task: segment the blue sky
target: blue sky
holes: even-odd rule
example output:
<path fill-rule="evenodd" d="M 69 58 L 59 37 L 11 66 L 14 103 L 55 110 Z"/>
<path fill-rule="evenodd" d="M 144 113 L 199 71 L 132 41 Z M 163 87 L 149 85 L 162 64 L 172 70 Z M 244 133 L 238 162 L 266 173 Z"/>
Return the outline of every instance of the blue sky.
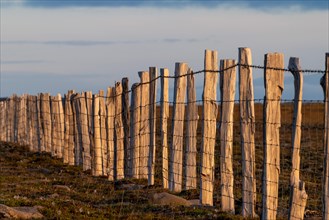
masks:
<path fill-rule="evenodd" d="M 64 93 L 71 89 L 78 91 L 97 91 L 113 85 L 124 77 L 129 77 L 131 84 L 138 81 L 138 71 L 148 70 L 148 66 L 167 67 L 173 75 L 175 62 L 185 61 L 194 71 L 203 69 L 203 54 L 205 49 L 218 50 L 219 59 L 237 59 L 239 47 L 251 47 L 254 64 L 263 65 L 264 54 L 271 52 L 284 52 L 286 67 L 290 56 L 300 57 L 302 69 L 324 69 L 324 54 L 329 51 L 329 10 L 328 1 L 217 1 L 213 0 L 159 1 L 150 0 L 128 1 L 96 1 L 82 0 L 78 1 L 14 0 L 1 0 L 1 71 L 0 96 L 8 96 L 15 92 L 19 94 L 26 93 L 35 94 L 39 92 Z M 305 75 L 304 99 L 324 99 L 318 82 L 321 75 Z M 262 71 L 254 71 L 256 98 L 264 97 Z M 286 73 L 285 98 L 293 98 L 293 81 L 290 73 Z M 197 75 L 197 83 L 199 98 L 202 91 L 202 77 Z"/>

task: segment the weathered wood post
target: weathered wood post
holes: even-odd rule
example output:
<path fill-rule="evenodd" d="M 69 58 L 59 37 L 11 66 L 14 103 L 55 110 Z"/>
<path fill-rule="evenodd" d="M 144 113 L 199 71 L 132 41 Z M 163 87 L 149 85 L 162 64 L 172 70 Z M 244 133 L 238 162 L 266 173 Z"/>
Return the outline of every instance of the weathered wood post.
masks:
<path fill-rule="evenodd" d="M 150 81 L 149 72 L 143 71 L 142 71 L 138 73 L 140 78 L 140 91 L 141 95 L 140 106 L 141 106 L 140 113 L 141 113 L 140 118 L 140 150 L 139 157 L 140 155 L 139 163 L 140 161 L 139 168 L 139 177 L 142 178 L 148 178 L 148 156 L 150 147 L 150 136 L 149 109 L 149 86 L 150 88 L 149 81 Z"/>
<path fill-rule="evenodd" d="M 164 189 L 168 189 L 169 185 L 169 177 L 168 172 L 169 168 L 168 157 L 168 131 L 169 107 L 169 86 L 168 82 L 169 70 L 165 68 L 161 68 L 160 70 L 161 80 L 161 95 L 160 99 L 161 107 L 161 123 L 160 127 L 161 131 L 161 135 L 162 157 L 162 171 L 163 187 Z"/>
<path fill-rule="evenodd" d="M 52 139 L 51 150 L 51 154 L 53 157 L 57 157 L 60 146 L 59 139 L 60 131 L 59 127 L 60 125 L 59 114 L 58 101 L 57 96 L 52 97 L 51 95 L 51 110 L 52 128 Z"/>
<path fill-rule="evenodd" d="M 115 118 L 115 88 L 109 87 L 108 86 L 107 93 L 106 107 L 107 115 L 106 113 L 107 121 L 107 148 L 108 146 L 107 153 L 107 175 L 109 180 L 113 181 L 115 177 L 115 137 L 115 124 L 114 126 Z"/>
<path fill-rule="evenodd" d="M 104 90 L 100 90 L 99 93 L 99 109 L 100 113 L 99 114 L 100 118 L 100 122 L 101 140 L 101 148 L 102 166 L 102 175 L 106 175 L 107 165 L 107 145 L 106 118 L 106 109 L 105 102 L 106 98 L 104 94 Z"/>
<path fill-rule="evenodd" d="M 65 126 L 64 141 L 63 158 L 63 162 L 70 165 L 74 165 L 74 134 L 73 119 L 73 115 L 71 101 L 71 96 L 72 96 L 74 92 L 73 90 L 69 90 L 67 94 L 65 94 L 65 99 L 64 116 Z"/>
<path fill-rule="evenodd" d="M 240 118 L 241 140 L 242 164 L 242 201 L 243 199 L 242 208 L 242 215 L 245 217 L 255 218 L 257 216 L 255 212 L 256 200 L 256 187 L 255 164 L 255 120 L 254 97 L 252 67 L 249 66 L 252 65 L 252 57 L 250 48 L 239 48 L 239 89 L 240 111 Z"/>
<path fill-rule="evenodd" d="M 140 155 L 139 157 L 140 145 L 140 138 L 139 134 L 140 128 L 140 115 L 141 117 L 140 108 L 140 94 L 141 96 L 140 90 L 141 86 L 137 83 L 136 83 L 132 85 L 131 91 L 131 111 L 130 116 L 131 114 L 130 129 L 130 147 L 131 153 L 130 153 L 132 161 L 131 162 L 132 169 L 131 172 L 131 177 L 134 178 L 139 178 L 139 163 Z"/>
<path fill-rule="evenodd" d="M 85 93 L 82 93 L 78 101 L 79 101 L 79 106 L 78 104 L 79 110 L 79 120 L 81 140 L 82 152 L 82 156 L 83 170 L 87 170 L 91 169 L 91 154 L 89 132 L 88 126 L 88 122 L 87 107 Z"/>
<path fill-rule="evenodd" d="M 280 138 L 279 130 L 281 126 L 281 111 L 280 104 L 282 92 L 284 88 L 284 58 L 283 54 L 277 53 L 270 53 L 265 55 L 264 85 L 265 85 L 264 115 L 264 161 L 262 193 L 263 193 L 262 209 L 262 219 L 276 219 L 278 200 L 278 192 L 280 168 Z"/>
<path fill-rule="evenodd" d="M 199 119 L 198 112 L 198 107 L 196 101 L 196 92 L 193 71 L 189 67 L 187 75 L 187 100 L 186 119 L 187 123 L 186 130 L 186 138 L 185 143 L 186 141 L 185 154 L 185 165 L 184 170 L 185 168 L 184 174 L 185 176 L 184 190 L 196 189 L 197 185 L 197 172 L 196 168 L 197 150 L 196 146 L 197 142 L 197 133 L 198 117 Z"/>
<path fill-rule="evenodd" d="M 50 100 L 50 94 L 48 93 L 41 93 L 41 120 L 43 129 L 44 139 L 45 151 L 50 153 L 51 151 L 52 146 L 50 145 L 52 144 L 51 135 L 52 130 L 51 127 L 51 119 Z"/>
<path fill-rule="evenodd" d="M 129 79 L 125 77 L 126 78 L 122 78 L 121 84 L 122 82 L 122 120 L 124 132 L 124 141 L 123 139 L 124 145 L 124 159 L 125 157 L 124 164 L 124 169 L 125 177 L 131 177 L 131 163 L 132 157 L 131 159 L 130 140 L 130 123 L 129 125 L 130 120 L 129 99 Z"/>
<path fill-rule="evenodd" d="M 101 137 L 100 118 L 100 109 L 99 111 L 100 104 L 99 100 L 100 98 L 98 94 L 95 95 L 93 97 L 94 102 L 93 100 L 94 106 L 93 104 L 94 122 L 94 149 L 94 155 L 93 153 L 94 158 L 93 160 L 94 164 L 92 166 L 92 175 L 96 176 L 100 176 L 103 175 L 102 156 L 101 141 Z"/>
<path fill-rule="evenodd" d="M 150 80 L 150 91 L 149 95 L 150 105 L 149 107 L 150 115 L 149 121 L 150 125 L 150 145 L 148 163 L 148 185 L 154 185 L 155 165 L 156 144 L 156 89 L 157 85 L 156 83 L 157 75 L 157 71 L 156 67 L 151 67 L 149 68 Z"/>
<path fill-rule="evenodd" d="M 5 117 L 6 118 L 5 114 L 6 110 L 6 102 L 5 100 L 0 102 L 0 140 L 2 141 L 6 141 L 6 121 Z"/>
<path fill-rule="evenodd" d="M 236 75 L 236 67 L 235 60 L 221 60 L 220 65 L 220 80 L 221 102 L 220 130 L 220 153 L 221 191 L 221 205 L 222 211 L 228 212 L 235 213 L 234 202 L 233 186 L 234 181 L 233 168 L 233 124 L 234 102 L 235 95 Z"/>
<path fill-rule="evenodd" d="M 290 188 L 291 192 L 290 197 L 290 202 L 289 219 L 303 219 L 307 198 L 308 197 L 305 190 L 305 183 L 299 179 L 300 169 L 300 159 L 301 137 L 302 109 L 302 96 L 303 80 L 303 76 L 299 62 L 299 58 L 290 57 L 289 64 L 288 68 L 294 77 L 295 97 L 294 98 L 294 111 L 292 129 L 292 170 L 290 178 Z"/>
<path fill-rule="evenodd" d="M 38 144 L 39 152 L 43 152 L 45 151 L 44 134 L 44 130 L 42 125 L 42 121 L 41 106 L 41 94 L 38 94 L 37 99 L 37 107 L 38 119 L 38 123 L 39 139 Z"/>
<path fill-rule="evenodd" d="M 214 157 L 215 146 L 216 132 L 216 122 L 218 111 L 218 107 L 216 101 L 218 75 L 218 58 L 217 51 L 205 50 L 204 66 L 205 72 L 204 78 L 203 105 L 202 130 L 201 160 L 201 175 L 200 186 L 200 204 L 206 205 L 213 206 L 213 192 L 214 172 L 215 168 Z"/>
<path fill-rule="evenodd" d="M 71 95 L 71 97 L 72 107 L 74 119 L 74 151 L 75 165 L 78 166 L 83 164 L 82 151 L 81 128 L 80 123 L 79 100 L 81 98 L 82 98 L 80 94 L 78 93 Z"/>
<path fill-rule="evenodd" d="M 93 158 L 95 158 L 93 154 L 94 154 L 94 146 L 93 129 L 94 125 L 93 124 L 94 113 L 93 112 L 93 96 L 91 91 L 86 91 L 85 94 L 87 115 L 88 123 L 88 132 L 90 144 L 89 148 L 90 150 L 90 169 L 94 169 L 93 168 L 94 163 Z"/>
<path fill-rule="evenodd" d="M 58 103 L 59 115 L 59 125 L 60 123 L 59 130 L 60 146 L 59 146 L 60 148 L 58 152 L 58 156 L 59 158 L 63 158 L 64 144 L 64 138 L 65 126 L 64 115 L 63 102 L 62 97 L 59 93 L 57 96 Z"/>
<path fill-rule="evenodd" d="M 122 97 L 122 86 L 120 82 L 117 82 L 115 85 L 115 119 L 114 117 L 115 123 L 115 150 L 116 156 L 115 167 L 116 173 L 115 171 L 115 176 L 117 180 L 123 179 L 125 177 L 124 174 L 124 130 L 122 120 L 122 100 L 121 95 Z"/>
<path fill-rule="evenodd" d="M 329 53 L 326 53 L 325 64 L 325 69 L 326 71 L 324 75 L 321 79 L 321 85 L 323 89 L 324 93 L 325 112 L 325 116 L 324 123 L 325 121 L 324 130 L 324 165 L 323 186 L 323 194 L 322 198 L 323 208 L 323 219 L 329 219 Z"/>
<path fill-rule="evenodd" d="M 185 100 L 186 94 L 186 75 L 188 68 L 187 63 L 176 63 L 175 66 L 174 104 L 173 109 L 172 135 L 172 142 L 170 152 L 170 160 L 171 166 L 170 164 L 169 181 L 169 190 L 176 192 L 180 192 L 182 189 L 183 165 L 182 160 L 183 162 L 183 151 L 184 137 L 183 133 L 184 129 Z"/>

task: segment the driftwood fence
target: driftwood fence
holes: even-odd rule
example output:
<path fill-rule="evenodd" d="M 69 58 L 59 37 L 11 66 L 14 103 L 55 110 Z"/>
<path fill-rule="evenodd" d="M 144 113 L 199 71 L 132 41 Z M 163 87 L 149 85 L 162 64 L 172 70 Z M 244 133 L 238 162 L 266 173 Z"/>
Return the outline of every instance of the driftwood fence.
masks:
<path fill-rule="evenodd" d="M 199 190 L 201 204 L 212 206 L 217 201 L 223 211 L 235 213 L 236 207 L 234 165 L 234 108 L 238 107 L 239 111 L 241 179 L 240 189 L 242 201 L 240 213 L 246 217 L 255 217 L 260 214 L 263 219 L 276 219 L 278 212 L 280 161 L 281 96 L 284 88 L 284 72 L 290 72 L 294 75 L 295 95 L 293 102 L 293 119 L 290 125 L 291 143 L 289 157 L 291 165 L 289 207 L 285 213 L 290 219 L 303 219 L 308 196 L 305 190 L 305 183 L 300 176 L 301 159 L 302 103 L 303 73 L 298 58 L 290 58 L 288 69 L 284 69 L 283 53 L 270 53 L 265 55 L 264 67 L 253 66 L 250 48 L 239 48 L 239 61 L 222 59 L 219 66 L 217 51 L 205 50 L 204 71 L 195 72 L 185 63 L 176 63 L 174 76 L 169 76 L 169 69 L 160 69 L 159 75 L 155 67 L 150 67 L 148 71 L 139 72 L 140 82 L 133 84 L 129 90 L 128 79 L 124 78 L 105 92 L 101 90 L 96 95 L 89 92 L 77 93 L 71 90 L 63 96 L 51 96 L 47 93 L 41 93 L 36 96 L 32 95 L 13 96 L 0 102 L 0 140 L 28 145 L 31 151 L 51 153 L 53 157 L 62 158 L 65 164 L 82 166 L 84 170 L 90 170 L 93 176 L 105 176 L 110 180 L 119 180 L 125 178 L 146 178 L 149 185 L 153 185 L 157 174 L 163 186 L 174 192 L 195 189 Z M 329 119 L 329 92 L 329 53 L 326 53 L 326 69 L 320 83 L 324 92 L 324 121 L 323 136 L 324 150 L 322 184 L 322 219 L 329 219 Z M 264 69 L 265 97 L 263 101 L 262 124 L 262 161 L 257 161 L 255 152 L 256 144 L 256 116 L 253 83 L 253 71 L 255 67 Z M 197 104 L 194 74 L 204 73 L 204 83 L 201 105 Z M 169 101 L 169 79 L 174 79 L 173 103 Z M 262 164 L 262 177 L 260 182 L 256 177 L 256 162 Z M 160 101 L 156 100 L 157 85 L 160 87 Z M 220 103 L 216 102 L 218 84 L 220 89 Z M 257 206 L 257 196 L 261 198 L 261 211 Z M 235 105 L 235 93 L 239 93 L 238 105 Z M 238 91 L 236 91 L 236 78 L 239 79 Z M 262 187 L 260 194 L 255 183 Z M 160 164 L 156 161 L 159 154 Z M 219 188 L 215 185 L 219 180 Z M 216 150 L 220 152 L 217 158 Z M 161 170 L 159 175 L 155 170 Z M 217 171 L 215 164 L 219 164 Z"/>

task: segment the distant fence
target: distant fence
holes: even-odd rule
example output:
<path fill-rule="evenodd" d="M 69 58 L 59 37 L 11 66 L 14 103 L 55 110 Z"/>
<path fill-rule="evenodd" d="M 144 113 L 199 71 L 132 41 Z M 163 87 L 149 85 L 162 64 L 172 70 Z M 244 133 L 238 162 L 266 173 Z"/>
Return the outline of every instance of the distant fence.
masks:
<path fill-rule="evenodd" d="M 63 159 L 65 164 L 82 166 L 84 170 L 90 170 L 93 176 L 107 176 L 109 180 L 119 180 L 125 178 L 147 179 L 149 186 L 158 183 L 174 192 L 185 190 L 198 190 L 200 194 L 200 203 L 208 206 L 219 205 L 223 211 L 241 214 L 246 217 L 260 216 L 264 219 L 276 219 L 276 216 L 293 219 L 299 219 L 314 215 L 321 216 L 325 219 L 329 219 L 329 136 L 328 131 L 329 123 L 328 94 L 329 82 L 329 53 L 326 54 L 326 71 L 302 70 L 298 58 L 290 58 L 288 69 L 284 69 L 283 54 L 275 53 L 265 54 L 265 67 L 252 65 L 250 48 L 239 48 L 239 61 L 232 60 L 221 60 L 219 65 L 216 51 L 205 50 L 204 70 L 195 72 L 185 63 L 176 63 L 174 76 L 169 76 L 169 69 L 160 69 L 159 77 L 155 67 L 150 67 L 148 72 L 139 72 L 140 83 L 134 83 L 129 91 L 128 79 L 124 78 L 105 92 L 101 90 L 97 95 L 87 92 L 78 93 L 71 91 L 64 95 L 51 96 L 47 93 L 41 93 L 36 96 L 31 95 L 13 96 L 0 102 L 0 140 L 28 145 L 32 152 L 49 152 L 52 156 Z M 324 74 L 320 81 L 324 92 L 324 101 L 302 102 L 303 75 L 307 72 Z M 253 77 L 252 72 L 254 68 L 264 69 L 265 98 L 261 100 L 254 100 Z M 290 72 L 294 75 L 295 96 L 294 100 L 280 100 L 284 87 L 284 72 Z M 194 78 L 196 74 L 204 74 L 204 82 L 202 100 L 196 100 L 196 91 Z M 173 102 L 169 102 L 169 81 L 174 80 Z M 160 101 L 156 97 L 157 85 L 161 88 Z M 217 101 L 217 89 L 220 85 L 220 101 Z M 235 92 L 238 71 L 239 90 Z M 235 101 L 235 95 L 238 91 L 239 99 Z"/>

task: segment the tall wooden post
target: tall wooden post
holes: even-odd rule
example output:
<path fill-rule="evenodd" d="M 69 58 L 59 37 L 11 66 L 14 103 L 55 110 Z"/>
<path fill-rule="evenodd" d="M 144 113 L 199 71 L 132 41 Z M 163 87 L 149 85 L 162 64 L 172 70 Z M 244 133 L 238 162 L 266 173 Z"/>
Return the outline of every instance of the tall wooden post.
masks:
<path fill-rule="evenodd" d="M 107 165 L 107 145 L 106 118 L 106 109 L 105 102 L 106 98 L 104 94 L 104 90 L 100 90 L 99 93 L 99 110 L 100 122 L 101 140 L 101 149 L 102 167 L 102 175 L 104 176 L 106 175 Z"/>
<path fill-rule="evenodd" d="M 93 157 L 94 155 L 93 162 L 94 162 L 92 165 L 92 174 L 95 176 L 99 176 L 103 175 L 102 156 L 101 141 L 101 137 L 100 118 L 100 109 L 99 111 L 100 104 L 99 99 L 100 99 L 99 95 L 95 95 L 93 96 L 94 102 L 93 100 L 94 106 L 93 104 L 94 122 L 94 152 Z"/>
<path fill-rule="evenodd" d="M 185 164 L 185 170 L 184 174 L 185 176 L 184 181 L 185 179 L 184 188 L 185 190 L 194 189 L 197 187 L 197 172 L 196 168 L 197 152 L 196 143 L 197 145 L 197 133 L 198 117 L 199 119 L 198 112 L 198 107 L 196 101 L 196 94 L 194 78 L 193 71 L 189 67 L 187 77 L 187 103 L 186 118 L 187 124 L 186 129 L 186 133 Z"/>
<path fill-rule="evenodd" d="M 161 80 L 161 95 L 160 99 L 161 107 L 161 123 L 160 127 L 161 131 L 161 135 L 162 157 L 162 171 L 163 187 L 164 189 L 168 189 L 169 185 L 169 177 L 168 172 L 169 168 L 168 157 L 168 131 L 169 107 L 169 86 L 168 82 L 169 70 L 165 68 L 161 68 L 160 70 Z"/>
<path fill-rule="evenodd" d="M 280 168 L 280 138 L 279 130 L 281 126 L 281 111 L 280 104 L 282 92 L 284 88 L 284 70 L 280 70 L 284 68 L 284 54 L 276 53 L 265 54 L 265 61 L 264 82 L 265 86 L 264 121 L 264 164 L 262 192 L 263 194 L 263 202 L 262 219 L 276 219 L 278 203 L 278 192 Z"/>
<path fill-rule="evenodd" d="M 64 144 L 64 134 L 65 126 L 64 115 L 63 102 L 62 98 L 60 94 L 58 94 L 57 97 L 58 102 L 59 116 L 59 125 L 60 123 L 59 130 L 60 146 L 59 146 L 60 148 L 58 152 L 58 156 L 59 158 L 63 158 Z"/>
<path fill-rule="evenodd" d="M 88 130 L 89 132 L 88 125 L 88 120 L 87 109 L 85 93 L 80 94 L 79 103 L 79 112 L 80 116 L 79 117 L 80 121 L 79 122 L 80 126 L 81 140 L 82 152 L 82 156 L 83 170 L 87 170 L 91 169 L 91 157 L 90 140 Z"/>
<path fill-rule="evenodd" d="M 183 165 L 182 163 L 183 159 L 183 150 L 184 138 L 183 134 L 184 128 L 185 101 L 186 93 L 186 75 L 188 68 L 187 63 L 176 63 L 175 66 L 174 104 L 173 109 L 172 137 L 172 141 L 170 153 L 170 160 L 171 166 L 170 164 L 169 181 L 169 190 L 176 192 L 180 192 L 182 189 Z"/>
<path fill-rule="evenodd" d="M 138 73 L 140 78 L 140 85 L 141 99 L 140 104 L 141 108 L 140 123 L 140 150 L 139 157 L 140 155 L 139 163 L 140 161 L 139 170 L 139 177 L 142 178 L 148 178 L 148 158 L 150 142 L 150 136 L 149 109 L 149 86 L 150 88 L 149 81 L 150 81 L 149 72 L 148 72 L 143 71 Z"/>
<path fill-rule="evenodd" d="M 72 109 L 74 121 L 74 161 L 76 166 L 82 165 L 83 164 L 82 157 L 82 147 L 81 134 L 80 125 L 79 120 L 80 122 L 79 116 L 80 118 L 79 107 L 79 100 L 81 97 L 82 96 L 78 93 L 71 95 L 71 97 Z"/>
<path fill-rule="evenodd" d="M 42 121 L 41 106 L 41 98 L 42 98 L 41 94 L 38 94 L 37 99 L 37 104 L 38 120 L 38 125 L 39 139 L 38 144 L 39 152 L 43 152 L 45 151 L 44 136 L 44 130 L 42 125 Z"/>
<path fill-rule="evenodd" d="M 241 140 L 242 164 L 242 197 L 243 201 L 242 206 L 242 215 L 245 217 L 255 218 L 256 216 L 255 210 L 256 202 L 256 187 L 255 164 L 255 120 L 254 97 L 253 81 L 252 68 L 249 66 L 252 65 L 252 61 L 251 50 L 248 48 L 239 48 L 239 89 L 240 111 L 240 118 Z"/>
<path fill-rule="evenodd" d="M 217 51 L 205 50 L 204 67 L 205 71 L 204 80 L 203 102 L 202 133 L 201 160 L 201 165 L 200 198 L 200 204 L 213 206 L 213 192 L 214 172 L 215 168 L 214 157 L 215 146 L 216 132 L 216 121 L 218 112 L 217 99 L 216 95 L 217 93 L 217 89 L 218 73 L 213 71 L 218 71 L 218 58 Z"/>
<path fill-rule="evenodd" d="M 220 155 L 221 189 L 221 205 L 222 211 L 228 212 L 235 213 L 234 202 L 233 186 L 234 181 L 233 168 L 233 125 L 234 103 L 235 94 L 236 76 L 235 60 L 221 60 L 220 70 L 222 71 L 220 74 L 221 107 L 220 134 Z"/>
<path fill-rule="evenodd" d="M 107 113 L 106 115 L 107 119 L 107 148 L 108 146 L 107 153 L 107 175 L 109 180 L 113 181 L 115 177 L 115 124 L 114 126 L 115 120 L 115 88 L 109 87 L 108 86 L 107 93 L 106 107 Z"/>
<path fill-rule="evenodd" d="M 116 141 L 115 146 L 115 150 L 116 156 L 115 165 L 116 171 L 115 176 L 117 180 L 123 179 L 125 177 L 124 174 L 124 130 L 122 120 L 122 97 L 121 99 L 122 93 L 122 86 L 120 82 L 115 83 L 115 95 L 116 93 L 115 100 L 115 139 Z"/>
<path fill-rule="evenodd" d="M 156 67 L 151 67 L 149 68 L 150 78 L 150 94 L 149 92 L 150 98 L 149 96 L 150 104 L 149 108 L 150 114 L 150 122 L 149 120 L 150 126 L 150 145 L 148 163 L 148 185 L 154 185 L 155 165 L 156 144 L 156 85 L 157 71 Z"/>
<path fill-rule="evenodd" d="M 303 80 L 303 76 L 299 62 L 299 58 L 291 57 L 289 61 L 289 65 L 288 67 L 294 77 L 295 96 L 294 101 L 294 112 L 292 128 L 292 170 L 290 178 L 290 188 L 291 192 L 290 197 L 290 202 L 289 219 L 303 219 L 307 198 L 308 197 L 305 190 L 305 183 L 299 179 L 300 169 L 300 159 L 301 137 L 302 109 L 302 96 Z"/>
<path fill-rule="evenodd" d="M 41 120 L 43 129 L 44 139 L 45 151 L 50 153 L 51 151 L 52 146 L 51 145 L 52 141 L 51 140 L 51 131 L 52 133 L 51 124 L 51 119 L 50 100 L 50 94 L 48 93 L 41 93 L 41 98 L 40 96 L 41 102 Z"/>
<path fill-rule="evenodd" d="M 129 79 L 125 77 L 126 78 L 122 78 L 122 120 L 124 132 L 124 159 L 125 157 L 124 164 L 124 172 L 126 177 L 131 177 L 131 160 L 130 139 L 130 123 L 129 125 L 130 120 L 129 99 Z"/>
<path fill-rule="evenodd" d="M 131 102 L 131 123 L 130 128 L 131 126 L 130 133 L 130 144 L 132 163 L 132 178 L 139 178 L 139 173 L 140 147 L 140 133 L 139 135 L 140 127 L 140 115 L 141 117 L 140 108 L 140 100 L 141 95 L 140 90 L 141 86 L 137 83 L 136 83 L 132 85 Z"/>
<path fill-rule="evenodd" d="M 324 130 L 324 153 L 325 151 L 324 158 L 324 165 L 323 186 L 323 194 L 322 198 L 323 206 L 323 219 L 329 219 L 329 53 L 326 53 L 325 63 L 326 67 L 325 66 L 326 71 L 324 75 L 321 79 L 321 85 L 323 89 L 324 93 L 325 112 L 325 116 L 324 123 L 325 121 Z"/>
<path fill-rule="evenodd" d="M 60 145 L 59 140 L 60 142 L 60 131 L 59 126 L 60 126 L 58 102 L 57 96 L 53 96 L 55 97 L 51 97 L 51 105 L 52 131 L 52 145 L 51 154 L 53 157 L 57 157 L 60 149 Z"/>
<path fill-rule="evenodd" d="M 93 126 L 94 128 L 93 121 L 94 117 L 93 108 L 93 98 L 92 93 L 91 91 L 87 91 L 86 93 L 85 91 L 85 98 L 87 114 L 88 124 L 88 132 L 90 144 L 89 148 L 90 150 L 90 169 L 94 169 L 93 168 L 94 160 L 93 162 L 94 154 L 94 149 Z"/>

